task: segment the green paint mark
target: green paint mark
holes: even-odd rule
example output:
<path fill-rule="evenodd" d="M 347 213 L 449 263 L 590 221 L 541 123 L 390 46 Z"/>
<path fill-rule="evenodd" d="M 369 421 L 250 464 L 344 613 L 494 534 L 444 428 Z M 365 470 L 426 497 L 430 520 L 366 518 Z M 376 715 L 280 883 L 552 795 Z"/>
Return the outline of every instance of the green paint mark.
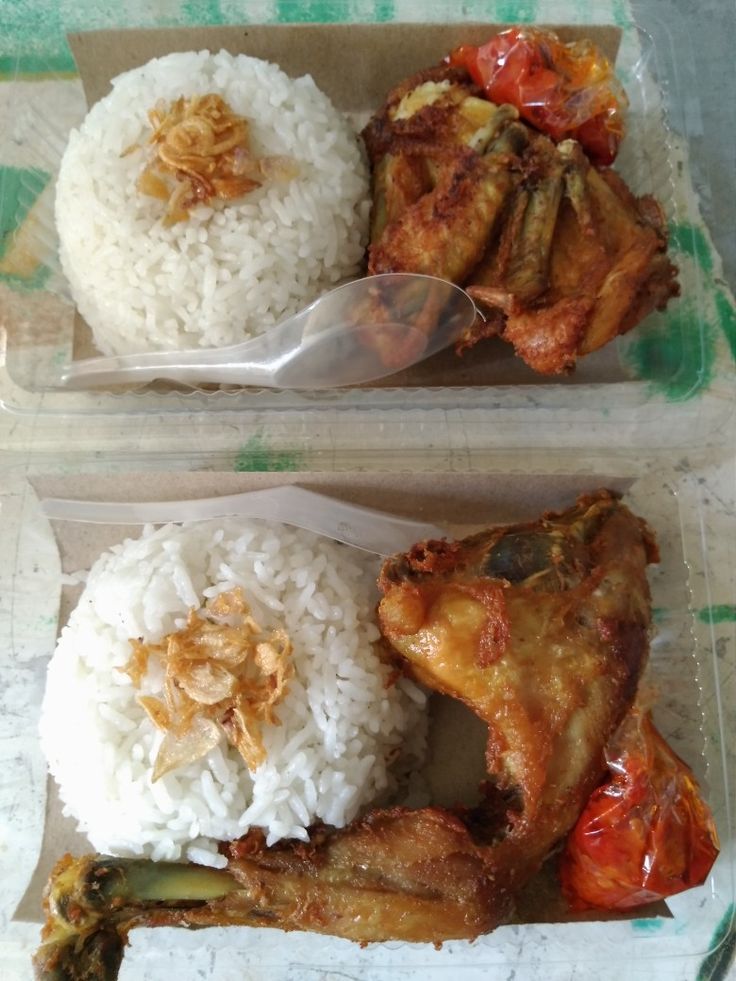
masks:
<path fill-rule="evenodd" d="M 700 227 L 689 223 L 671 223 L 669 230 L 669 243 L 673 249 L 692 257 L 702 271 L 709 275 L 713 272 L 713 259 L 711 250 L 704 233 Z"/>
<path fill-rule="evenodd" d="M 46 3 L 39 0 L 11 0 L 4 3 L 0 2 L 2 13 L 2 29 L 0 39 L 0 72 L 7 77 L 16 77 L 17 73 L 27 73 L 35 76 L 40 73 L 75 71 L 75 67 L 65 37 L 66 29 L 75 29 L 66 23 L 67 5 L 60 3 Z M 86 11 L 82 11 L 80 19 L 84 22 Z"/>
<path fill-rule="evenodd" d="M 224 22 L 223 16 L 220 6 L 219 0 L 187 0 L 181 6 L 182 22 L 188 24 L 208 26 L 218 25 Z"/>
<path fill-rule="evenodd" d="M 637 377 L 650 383 L 653 390 L 662 393 L 671 402 L 688 400 L 709 386 L 712 379 L 716 355 L 713 326 L 694 312 L 691 304 L 682 302 L 649 327 L 642 329 L 640 335 L 630 343 L 624 354 L 625 359 Z"/>
<path fill-rule="evenodd" d="M 724 981 L 728 974 L 736 951 L 736 932 L 733 921 L 735 908 L 732 902 L 717 926 L 711 939 L 711 951 L 702 962 L 697 975 L 696 981 Z"/>
<path fill-rule="evenodd" d="M 375 5 L 374 14 L 376 22 L 389 22 L 393 20 L 395 11 L 393 0 L 376 0 Z"/>
<path fill-rule="evenodd" d="M 35 202 L 50 180 L 50 175 L 44 171 L 32 168 L 24 169 L 9 167 L 0 167 L 0 280 L 21 291 L 33 291 L 42 289 L 50 277 L 50 270 L 39 262 L 21 236 L 16 237 Z"/>
<path fill-rule="evenodd" d="M 46 56 L 33 55 L 5 56 L 0 56 L 0 80 L 21 80 L 28 77 L 39 78 L 75 78 L 79 73 L 69 50 Z"/>
<path fill-rule="evenodd" d="M 339 0 L 306 0 L 306 2 L 295 2 L 295 0 L 277 0 L 276 5 L 277 18 L 278 22 L 319 23 L 334 23 L 352 19 L 350 6 Z"/>
<path fill-rule="evenodd" d="M 717 290 L 714 296 L 714 300 L 718 317 L 718 322 L 726 337 L 732 356 L 736 361 L 736 309 L 731 299 L 721 290 Z"/>
<path fill-rule="evenodd" d="M 655 624 L 661 624 L 667 619 L 669 614 L 667 608 L 661 607 L 653 607 L 651 612 L 652 614 L 652 619 Z"/>
<path fill-rule="evenodd" d="M 495 19 L 500 23 L 512 24 L 525 23 L 533 23 L 537 18 L 537 9 L 538 5 L 536 0 L 508 0 L 508 2 L 501 0 L 496 5 Z"/>
<path fill-rule="evenodd" d="M 294 471 L 302 469 L 302 454 L 297 451 L 290 451 L 274 450 L 269 448 L 262 435 L 256 434 L 249 439 L 239 452 L 235 462 L 234 471 L 239 472 L 277 472 Z"/>
<path fill-rule="evenodd" d="M 623 29 L 630 27 L 632 23 L 628 12 L 626 0 L 613 0 L 612 9 L 613 20 L 615 25 Z"/>
<path fill-rule="evenodd" d="M 0 167 L 0 257 L 4 256 L 11 244 L 13 235 L 22 224 L 33 204 L 49 182 L 51 176 L 46 172 L 35 168 L 23 169 L 11 167 Z"/>
<path fill-rule="evenodd" d="M 639 933 L 650 934 L 658 932 L 662 928 L 664 920 L 655 917 L 650 919 L 636 919 L 631 922 L 631 926 L 634 931 Z"/>
<path fill-rule="evenodd" d="M 4 282 L 12 289 L 21 292 L 32 292 L 42 290 L 50 278 L 51 271 L 46 265 L 39 265 L 31 275 L 23 276 L 0 272 L 0 281 Z"/>
<path fill-rule="evenodd" d="M 717 624 L 729 622 L 736 622 L 736 604 L 718 604 L 705 607 L 699 610 L 697 616 L 701 622 L 709 624 Z"/>

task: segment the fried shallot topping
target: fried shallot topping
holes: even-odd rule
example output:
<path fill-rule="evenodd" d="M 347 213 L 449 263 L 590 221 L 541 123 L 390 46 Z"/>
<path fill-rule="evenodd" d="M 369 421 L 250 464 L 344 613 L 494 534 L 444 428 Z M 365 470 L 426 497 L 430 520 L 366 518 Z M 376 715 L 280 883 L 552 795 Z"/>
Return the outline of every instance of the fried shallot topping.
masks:
<path fill-rule="evenodd" d="M 138 189 L 143 193 L 167 202 L 165 222 L 170 225 L 187 218 L 191 208 L 217 199 L 230 200 L 239 198 L 261 186 L 266 179 L 290 179 L 296 175 L 296 165 L 290 158 L 275 156 L 256 158 L 249 145 L 249 124 L 247 119 L 234 113 L 221 96 L 212 93 L 190 98 L 180 97 L 168 105 L 161 100 L 148 113 L 153 132 L 149 141 L 155 152 L 138 179 Z"/>
<path fill-rule="evenodd" d="M 286 695 L 288 682 L 294 672 L 290 657 L 292 645 L 285 631 L 278 629 L 266 632 L 254 619 L 240 588 L 235 588 L 207 603 L 204 615 L 191 609 L 184 627 L 165 636 L 160 644 L 146 644 L 139 640 L 131 640 L 133 653 L 124 670 L 137 688 L 141 685 L 153 655 L 164 669 L 163 700 L 143 693 L 137 699 L 155 726 L 165 733 L 155 761 L 152 779 L 156 781 L 167 772 L 202 758 L 217 745 L 223 732 L 229 741 L 240 753 L 249 769 L 253 771 L 267 758 L 261 732 L 261 723 L 280 724 L 274 710 Z"/>

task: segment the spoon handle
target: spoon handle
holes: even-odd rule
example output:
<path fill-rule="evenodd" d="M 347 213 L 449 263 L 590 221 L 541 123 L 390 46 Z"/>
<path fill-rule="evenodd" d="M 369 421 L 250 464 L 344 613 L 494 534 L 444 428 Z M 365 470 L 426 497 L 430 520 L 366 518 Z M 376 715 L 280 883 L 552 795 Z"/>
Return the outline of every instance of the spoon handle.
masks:
<path fill-rule="evenodd" d="M 239 515 L 278 521 L 321 534 L 357 548 L 382 555 L 388 555 L 405 550 L 423 539 L 445 537 L 447 533 L 436 526 L 350 503 L 307 490 L 297 485 L 283 485 L 275 488 L 193 500 L 146 502 L 109 502 L 48 498 L 41 501 L 42 512 L 51 520 L 63 520 L 91 523 L 134 525 L 150 523 L 155 524 L 209 519 L 231 515 Z"/>
<path fill-rule="evenodd" d="M 212 351 L 152 352 L 144 354 L 91 358 L 69 364 L 63 370 L 60 380 L 62 385 L 75 388 L 93 387 L 102 384 L 143 384 L 159 379 L 167 379 L 185 384 L 212 383 L 236 384 L 247 386 L 267 386 L 273 384 L 273 367 L 252 361 L 248 362 L 244 345 L 238 345 L 237 351 L 233 351 L 233 363 L 222 363 L 227 357 L 228 348 Z"/>
<path fill-rule="evenodd" d="M 474 322 L 477 312 L 471 297 L 453 283 L 421 274 L 400 273 L 372 276 L 350 282 L 322 295 L 306 308 L 248 341 L 222 348 L 165 352 L 152 352 L 88 359 L 65 366 L 60 381 L 65 387 L 86 388 L 102 384 L 144 384 L 159 378 L 190 385 L 208 383 L 300 389 L 330 388 L 372 382 L 406 368 L 454 342 Z"/>

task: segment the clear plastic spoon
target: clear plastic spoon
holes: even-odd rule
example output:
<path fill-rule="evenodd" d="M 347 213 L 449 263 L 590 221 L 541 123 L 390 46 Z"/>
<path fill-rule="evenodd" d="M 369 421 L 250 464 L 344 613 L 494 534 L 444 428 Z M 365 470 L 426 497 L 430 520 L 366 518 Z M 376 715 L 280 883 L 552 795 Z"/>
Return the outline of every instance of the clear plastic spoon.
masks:
<path fill-rule="evenodd" d="M 350 503 L 307 490 L 296 485 L 283 485 L 278 487 L 204 499 L 150 502 L 109 502 L 48 498 L 41 501 L 41 509 L 49 519 L 108 524 L 154 524 L 202 520 L 233 515 L 239 515 L 283 522 L 318 533 L 363 550 L 382 555 L 389 555 L 406 550 L 419 541 L 446 537 L 447 532 L 436 526 Z"/>
<path fill-rule="evenodd" d="M 254 339 L 230 347 L 176 352 L 156 352 L 88 359 L 71 364 L 62 371 L 61 384 L 77 388 L 120 383 L 146 383 L 159 378 L 187 384 L 219 383 L 299 389 L 315 389 L 358 384 L 376 380 L 411 366 L 453 343 L 474 321 L 477 311 L 471 298 L 460 288 L 447 281 L 424 275 L 395 273 L 368 277 L 346 284 L 319 298 L 304 310 Z"/>

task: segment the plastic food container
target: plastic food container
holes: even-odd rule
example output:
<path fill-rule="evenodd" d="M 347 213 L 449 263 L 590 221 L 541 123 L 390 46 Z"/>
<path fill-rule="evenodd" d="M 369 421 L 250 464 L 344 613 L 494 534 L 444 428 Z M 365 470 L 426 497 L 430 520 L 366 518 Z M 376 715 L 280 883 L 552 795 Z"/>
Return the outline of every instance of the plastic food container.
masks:
<path fill-rule="evenodd" d="M 60 605 L 67 616 L 70 597 L 61 577 L 94 559 L 101 548 L 138 533 L 132 528 L 48 522 L 39 509 L 39 495 L 122 501 L 196 498 L 294 482 L 326 494 L 450 527 L 454 535 L 486 523 L 535 519 L 544 509 L 568 507 L 578 494 L 606 486 L 622 491 L 626 503 L 654 527 L 661 547 L 661 564 L 650 568 L 655 628 L 645 686 L 656 693 L 655 722 L 676 752 L 692 766 L 716 815 L 723 851 L 705 885 L 670 899 L 665 908 L 601 920 L 596 914 L 576 917 L 551 908 L 548 916 L 503 927 L 474 943 L 452 942 L 437 951 L 429 945 L 379 944 L 363 948 L 347 942 L 307 934 L 233 928 L 189 935 L 181 930 L 133 931 L 122 977 L 159 979 L 178 969 L 185 976 L 264 976 L 276 979 L 357 976 L 372 979 L 394 977 L 482 977 L 490 971 L 534 969 L 542 958 L 554 978 L 572 964 L 606 978 L 634 965 L 651 970 L 650 977 L 688 977 L 686 966 L 718 945 L 718 927 L 728 918 L 733 892 L 727 781 L 722 750 L 733 735 L 722 711 L 733 685 L 717 655 L 722 629 L 712 615 L 711 587 L 723 577 L 710 530 L 719 520 L 703 502 L 699 483 L 690 474 L 644 472 L 635 465 L 619 465 L 612 470 L 559 473 L 552 470 L 506 473 L 235 474 L 177 473 L 172 493 L 172 473 L 40 475 L 9 480 L 0 502 L 9 520 L 1 528 L 3 554 L 14 557 L 2 568 L 1 672 L 12 715 L 5 714 L 5 726 L 22 717 L 24 726 L 14 728 L 5 764 L 12 802 L 5 810 L 6 845 L 3 861 L 3 912 L 13 919 L 7 924 L 7 949 L 20 964 L 37 942 L 40 894 L 53 854 L 43 853 L 36 876 L 34 871 L 44 837 L 82 847 L 79 837 L 64 838 L 71 823 L 59 824 L 58 802 L 47 803 L 47 779 L 35 731 L 47 660 L 56 641 Z"/>
<path fill-rule="evenodd" d="M 580 421 L 595 443 L 622 446 L 723 442 L 723 426 L 731 417 L 727 371 L 730 358 L 725 336 L 712 327 L 717 306 L 731 302 L 717 281 L 711 249 L 697 213 L 683 140 L 669 131 L 663 89 L 670 104 L 683 100 L 676 72 L 663 76 L 661 65 L 673 62 L 666 25 L 655 44 L 620 6 L 596 3 L 582 11 L 561 4 L 544 12 L 546 21 L 562 25 L 573 34 L 586 24 L 614 50 L 621 32 L 616 69 L 629 95 L 628 131 L 616 165 L 636 194 L 654 193 L 664 205 L 670 225 L 672 257 L 679 267 L 682 297 L 615 342 L 581 360 L 575 373 L 566 377 L 535 376 L 501 341 L 487 342 L 460 358 L 448 351 L 377 386 L 309 393 L 280 390 L 185 390 L 159 383 L 139 390 L 73 392 L 58 388 L 61 366 L 90 344 L 79 324 L 54 252 L 53 183 L 68 131 L 82 119 L 86 105 L 80 81 L 54 70 L 42 86 L 26 81 L 20 57 L 16 81 L 3 89 L 6 98 L 23 106 L 12 118 L 12 156 L 17 172 L 4 174 L 5 195 L 17 195 L 18 227 L 5 249 L 3 293 L 7 335 L 4 364 L 0 370 L 0 397 L 6 417 L 24 433 L 32 417 L 34 446 L 54 447 L 62 425 L 74 431 L 74 446 L 89 449 L 109 440 L 148 439 L 155 426 L 167 425 L 171 444 L 182 443 L 194 425 L 217 448 L 235 414 L 255 421 L 263 412 L 283 422 L 295 441 L 348 415 L 358 419 L 380 417 L 392 427 L 408 405 L 432 425 L 442 425 L 448 410 L 493 411 L 493 426 L 485 430 L 485 443 L 496 446 L 544 445 L 580 438 Z M 183 7 L 178 22 L 189 26 L 140 35 L 127 33 L 79 34 L 71 38 L 85 83 L 93 97 L 106 89 L 106 80 L 117 71 L 175 47 L 232 45 L 279 61 L 296 75 L 310 67 L 339 107 L 365 119 L 389 84 L 418 65 L 434 63 L 459 40 L 487 36 L 475 4 L 450 13 L 441 4 L 392 9 L 392 20 L 428 23 L 376 23 L 390 19 L 384 10 L 356 10 L 354 4 L 330 5 L 330 19 L 374 21 L 360 24 L 306 23 L 290 26 L 269 21 L 327 19 L 326 12 L 307 14 L 288 4 L 269 17 L 250 12 L 251 27 L 245 31 L 213 25 L 212 16 L 196 28 Z M 361 86 L 345 84 L 350 64 L 360 64 Z M 75 32 L 99 25 L 90 18 L 63 24 Z M 121 17 L 106 29 L 140 26 Z M 318 427 L 301 425 L 306 411 Z M 527 10 L 517 12 L 518 21 L 533 19 Z M 214 22 L 232 19 L 221 13 Z"/>
<path fill-rule="evenodd" d="M 692 766 L 714 811 L 722 852 L 706 885 L 670 900 L 666 915 L 509 924 L 474 944 L 446 944 L 443 949 L 394 944 L 359 946 L 304 934 L 236 929 L 192 933 L 168 929 L 134 932 L 121 977 L 153 981 L 171 976 L 312 981 L 514 977 L 527 981 L 645 977 L 651 981 L 692 981 L 723 976 L 729 956 L 735 908 L 731 805 L 736 708 L 736 572 L 733 561 L 734 445 L 733 345 L 736 313 L 698 204 L 687 142 L 698 136 L 697 37 L 673 41 L 671 5 L 613 0 L 507 3 L 472 0 L 462 5 L 411 0 L 265 0 L 250 4 L 162 2 L 105 12 L 90 0 L 60 7 L 35 0 L 7 10 L 8 35 L 0 40 L 0 551 L 0 744 L 5 774 L 0 786 L 0 953 L 4 978 L 27 979 L 40 928 L 41 853 L 47 818 L 47 776 L 35 733 L 46 668 L 69 597 L 62 585 L 64 529 L 52 527 L 40 514 L 38 493 L 116 500 L 187 498 L 292 482 L 441 524 L 448 519 L 460 526 L 534 518 L 545 509 L 567 506 L 579 492 L 612 485 L 657 530 L 662 564 L 650 568 L 656 626 L 647 678 L 658 693 L 655 722 L 676 751 Z M 628 133 L 617 165 L 636 194 L 653 193 L 663 202 L 670 225 L 670 252 L 680 269 L 682 297 L 580 365 L 574 376 L 551 379 L 532 375 L 501 346 L 482 366 L 459 362 L 374 387 L 315 393 L 251 389 L 185 390 L 159 384 L 134 390 L 71 392 L 58 387 L 59 370 L 75 350 L 74 312 L 54 253 L 53 180 L 66 137 L 86 113 L 83 87 L 64 35 L 95 30 L 193 29 L 196 37 L 229 24 L 257 25 L 273 38 L 290 22 L 300 45 L 323 50 L 321 38 L 372 39 L 359 49 L 366 67 L 403 28 L 418 38 L 425 27 L 464 22 L 615 26 L 621 32 L 616 68 L 631 101 Z M 119 542 L 131 529 L 81 526 L 72 534 L 91 559 L 103 537 Z"/>

